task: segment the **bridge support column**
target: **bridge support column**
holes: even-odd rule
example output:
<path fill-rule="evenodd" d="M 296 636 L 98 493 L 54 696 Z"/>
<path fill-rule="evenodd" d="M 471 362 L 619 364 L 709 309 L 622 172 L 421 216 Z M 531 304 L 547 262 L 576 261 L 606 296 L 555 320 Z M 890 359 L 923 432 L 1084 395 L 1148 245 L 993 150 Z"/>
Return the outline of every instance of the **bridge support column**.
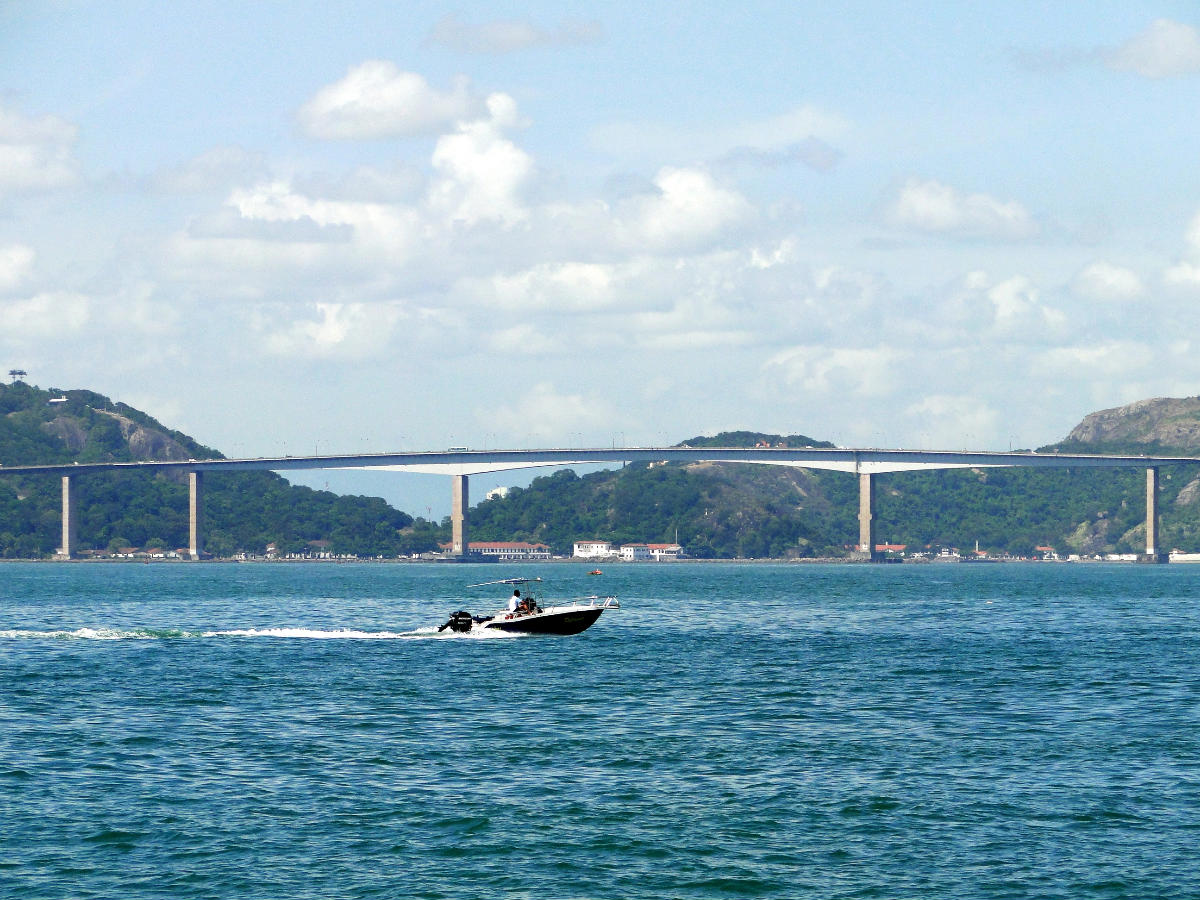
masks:
<path fill-rule="evenodd" d="M 203 535 L 202 494 L 203 480 L 202 473 L 198 471 L 190 471 L 188 475 L 189 491 L 189 555 L 192 560 L 199 560 L 203 552 Z"/>
<path fill-rule="evenodd" d="M 875 492 L 874 473 L 868 472 L 859 472 L 859 539 L 857 556 L 874 562 L 878 557 L 875 550 L 874 496 Z"/>
<path fill-rule="evenodd" d="M 467 475 L 453 475 L 452 500 L 452 554 L 457 557 L 466 557 L 469 551 L 468 522 L 469 498 L 469 484 Z"/>
<path fill-rule="evenodd" d="M 61 545 L 57 553 L 58 558 L 71 559 L 76 543 L 77 527 L 71 475 L 62 476 L 62 526 Z"/>
<path fill-rule="evenodd" d="M 1140 561 L 1148 563 L 1166 563 L 1168 558 L 1167 554 L 1161 551 L 1158 546 L 1159 517 L 1158 506 L 1158 467 L 1149 467 L 1146 471 L 1146 519 L 1145 523 L 1146 541 L 1146 553 L 1140 557 Z"/>

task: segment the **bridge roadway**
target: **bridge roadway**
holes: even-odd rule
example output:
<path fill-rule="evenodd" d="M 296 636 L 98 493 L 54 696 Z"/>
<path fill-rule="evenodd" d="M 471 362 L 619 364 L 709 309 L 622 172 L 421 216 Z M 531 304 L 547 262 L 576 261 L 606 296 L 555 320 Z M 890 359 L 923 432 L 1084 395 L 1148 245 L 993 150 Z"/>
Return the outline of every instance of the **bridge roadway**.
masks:
<path fill-rule="evenodd" d="M 203 553 L 202 483 L 206 472 L 259 470 L 364 469 L 452 476 L 453 555 L 464 556 L 468 551 L 469 476 L 506 470 L 569 465 L 644 462 L 719 462 L 776 465 L 852 473 L 859 477 L 859 556 L 875 558 L 874 501 L 875 476 L 882 473 L 938 469 L 1006 467 L 1049 468 L 1116 468 L 1145 467 L 1147 474 L 1146 509 L 1146 561 L 1160 561 L 1165 558 L 1158 546 L 1158 467 L 1200 463 L 1200 457 L 1126 456 L 1024 452 L 944 451 L 858 448 L 623 448 L 417 451 L 392 453 L 269 457 L 234 459 L 88 463 L 0 467 L 0 475 L 56 474 L 62 478 L 62 557 L 69 558 L 75 545 L 76 520 L 71 479 L 93 472 L 185 470 L 189 479 L 190 556 L 197 560 Z"/>

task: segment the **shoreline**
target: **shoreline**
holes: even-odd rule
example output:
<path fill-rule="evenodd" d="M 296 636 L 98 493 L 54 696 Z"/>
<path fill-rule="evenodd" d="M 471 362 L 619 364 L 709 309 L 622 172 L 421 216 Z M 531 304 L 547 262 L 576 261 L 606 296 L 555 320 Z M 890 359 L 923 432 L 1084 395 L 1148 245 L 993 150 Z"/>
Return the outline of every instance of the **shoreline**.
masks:
<path fill-rule="evenodd" d="M 1092 559 L 1055 560 L 1008 558 L 916 558 L 894 558 L 874 561 L 841 557 L 773 558 L 725 558 L 630 561 L 618 560 L 602 561 L 566 558 L 526 560 L 367 558 L 320 559 L 314 558 L 262 558 L 212 557 L 199 560 L 184 559 L 44 558 L 0 558 L 0 564 L 60 565 L 65 564 L 128 565 L 184 565 L 209 563 L 259 565 L 298 564 L 336 565 L 355 564 L 409 565 L 418 564 L 449 565 L 547 565 L 610 566 L 618 568 L 704 564 L 749 565 L 908 565 L 1008 565 L 1021 564 L 1044 565 L 1095 565 L 1100 564 L 1143 565 L 1143 561 L 1128 559 Z M 1165 564 L 1200 564 L 1200 559 L 1168 559 Z"/>

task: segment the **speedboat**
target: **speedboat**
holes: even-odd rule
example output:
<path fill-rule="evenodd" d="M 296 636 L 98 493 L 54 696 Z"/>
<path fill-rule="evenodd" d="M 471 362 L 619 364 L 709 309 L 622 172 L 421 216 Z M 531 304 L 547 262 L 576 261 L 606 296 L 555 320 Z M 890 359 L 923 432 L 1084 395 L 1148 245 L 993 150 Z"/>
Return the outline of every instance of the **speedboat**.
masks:
<path fill-rule="evenodd" d="M 506 610 L 488 615 L 476 616 L 464 610 L 453 612 L 446 623 L 438 628 L 439 632 L 449 628 L 452 632 L 465 633 L 474 630 L 537 634 L 570 635 L 578 634 L 594 624 L 605 610 L 619 609 L 620 605 L 616 597 L 595 595 L 557 602 L 553 605 L 542 606 L 528 585 L 540 582 L 540 578 L 512 578 L 469 586 L 513 585 L 519 591 L 524 590 L 521 604 L 515 612 Z"/>

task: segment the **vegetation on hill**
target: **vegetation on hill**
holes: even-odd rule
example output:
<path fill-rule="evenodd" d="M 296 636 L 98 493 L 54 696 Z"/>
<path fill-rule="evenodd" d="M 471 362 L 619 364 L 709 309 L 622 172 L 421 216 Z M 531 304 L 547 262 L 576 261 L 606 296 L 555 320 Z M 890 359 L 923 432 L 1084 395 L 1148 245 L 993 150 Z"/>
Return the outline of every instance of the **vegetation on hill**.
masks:
<path fill-rule="evenodd" d="M 438 530 L 393 508 L 377 497 L 342 496 L 291 484 L 272 472 L 229 472 L 205 481 L 205 547 L 216 556 L 231 555 L 242 550 L 260 554 L 272 542 L 283 552 L 303 552 L 319 541 L 332 552 L 372 556 L 432 549 L 438 541 Z M 21 382 L 0 385 L 0 464 L 8 466 L 52 463 L 222 458 L 220 454 L 129 406 L 89 391 L 45 391 Z M 92 473 L 75 479 L 79 547 L 98 550 L 121 547 L 184 547 L 188 539 L 186 476 L 182 473 L 132 473 Z M 0 557 L 37 557 L 53 554 L 61 541 L 61 487 L 57 477 L 41 476 L 0 476 Z"/>
<path fill-rule="evenodd" d="M 567 555 L 575 540 L 681 543 L 688 555 L 698 558 L 774 558 L 842 555 L 857 542 L 857 479 L 845 473 L 761 465 L 718 463 L 650 463 L 582 475 L 563 469 L 479 504 L 471 513 L 471 540 L 540 541 Z M 894 473 L 877 477 L 876 540 L 916 549 L 952 547 L 1024 554 L 1047 544 L 1064 553 L 1135 552 L 1144 548 L 1145 473 L 1140 469 L 1022 469 L 1016 468 Z M 262 551 L 271 542 L 284 552 L 303 551 L 317 541 L 335 553 L 390 556 L 432 549 L 449 538 L 449 524 L 415 520 L 377 498 L 338 495 L 291 485 L 273 472 L 224 473 L 205 482 L 206 547 L 216 555 Z M 156 459 L 219 458 L 219 454 L 133 408 L 88 391 L 46 391 L 18 382 L 0 386 L 0 462 L 6 465 Z M 126 546 L 175 548 L 187 543 L 187 490 L 183 473 L 99 473 L 77 479 L 80 546 L 98 549 Z M 1200 433 L 1200 404 L 1162 400 L 1093 414 L 1062 443 L 1043 451 L 1177 455 L 1200 453 L 1192 438 Z M 36 557 L 52 554 L 60 542 L 60 485 L 52 476 L 0 477 L 0 556 Z M 1200 551 L 1200 469 L 1190 465 L 1161 470 L 1161 546 Z M 812 437 L 739 431 L 688 439 L 684 446 L 833 447 Z"/>
<path fill-rule="evenodd" d="M 705 558 L 838 556 L 857 542 L 857 481 L 848 474 L 758 465 L 708 463 L 629 466 L 579 477 L 567 470 L 535 480 L 530 487 L 481 504 L 472 515 L 472 537 L 481 540 L 525 540 L 545 542 L 557 551 L 569 554 L 573 540 L 680 542 L 690 557 Z M 876 536 L 879 543 L 905 544 L 911 550 L 957 548 L 1026 555 L 1049 545 L 1064 553 L 1137 552 L 1144 549 L 1145 474 L 1141 469 L 982 469 L 892 473 L 876 478 Z M 1160 482 L 1161 545 L 1200 550 L 1200 468 L 1183 466 L 1162 470 Z M 833 446 L 807 437 L 736 432 L 686 440 L 685 446 Z M 1057 447 L 1064 452 L 1193 454 L 1197 448 L 1139 444 L 1134 452 L 1127 447 L 1074 441 Z"/>

